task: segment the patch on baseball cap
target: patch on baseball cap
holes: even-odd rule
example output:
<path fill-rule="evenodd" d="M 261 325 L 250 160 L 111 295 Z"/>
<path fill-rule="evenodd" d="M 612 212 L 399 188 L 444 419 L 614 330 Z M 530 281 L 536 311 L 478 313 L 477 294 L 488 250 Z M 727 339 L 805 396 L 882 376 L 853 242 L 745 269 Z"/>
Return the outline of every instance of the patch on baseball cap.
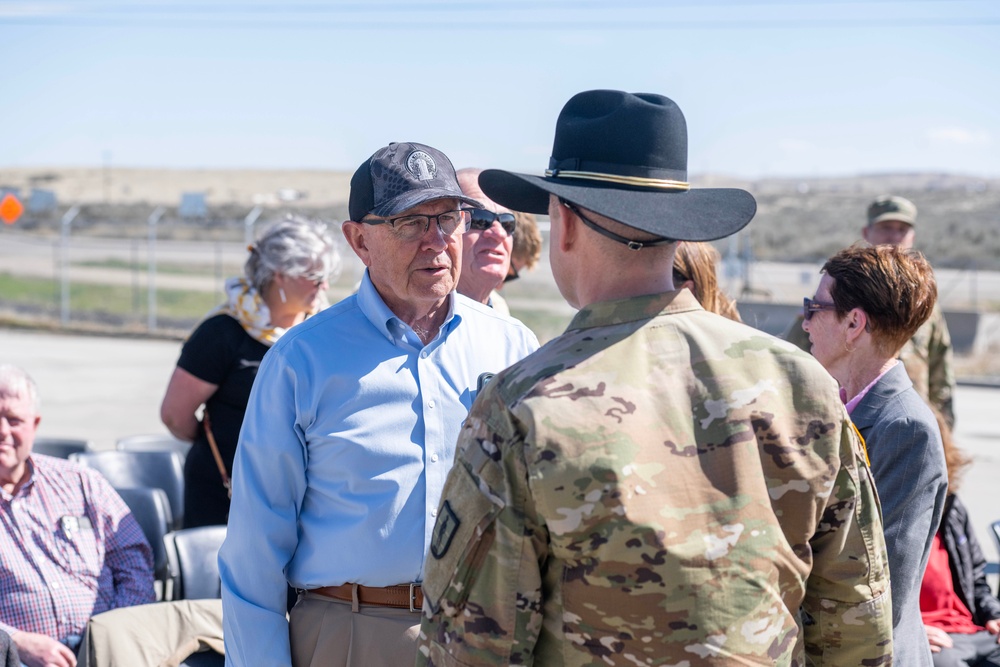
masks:
<path fill-rule="evenodd" d="M 867 214 L 869 226 L 885 220 L 895 220 L 914 225 L 917 214 L 916 206 L 908 199 L 898 196 L 883 195 L 879 197 L 869 206 Z"/>
<path fill-rule="evenodd" d="M 464 195 L 458 183 L 454 168 L 448 157 L 438 150 L 422 144 L 408 142 L 404 143 L 392 143 L 376 152 L 358 168 L 352 178 L 349 201 L 349 213 L 352 221 L 360 221 L 368 214 L 380 217 L 392 217 L 426 202 L 438 199 L 453 198 L 475 207 L 482 206 L 478 201 Z"/>

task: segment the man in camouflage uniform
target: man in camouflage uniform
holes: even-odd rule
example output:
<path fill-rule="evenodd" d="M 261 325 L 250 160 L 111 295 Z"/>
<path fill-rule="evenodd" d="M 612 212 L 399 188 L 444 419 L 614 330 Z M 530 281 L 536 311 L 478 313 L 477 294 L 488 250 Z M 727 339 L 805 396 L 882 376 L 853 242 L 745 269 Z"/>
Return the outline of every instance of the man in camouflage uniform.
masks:
<path fill-rule="evenodd" d="M 549 172 L 543 178 L 488 169 L 479 180 L 487 196 L 517 211 L 548 212 L 551 221 L 550 258 L 558 287 L 578 313 L 564 334 L 493 379 L 478 397 L 460 435 L 456 461 L 445 486 L 425 570 L 418 665 L 805 665 L 890 665 L 892 658 L 890 590 L 878 502 L 861 442 L 851 426 L 833 380 L 814 359 L 772 337 L 703 310 L 690 292 L 673 289 L 671 267 L 678 240 L 712 240 L 735 232 L 750 221 L 757 205 L 741 190 L 690 190 L 686 182 L 686 124 L 677 104 L 659 95 L 590 90 L 571 99 L 560 114 Z"/>
<path fill-rule="evenodd" d="M 928 403 L 942 414 L 949 426 L 954 427 L 953 397 L 955 390 L 955 380 L 952 357 L 953 353 L 949 330 L 940 307 L 936 304 L 931 315 L 901 351 L 899 356 L 916 390 Z M 873 245 L 889 244 L 908 249 L 913 247 L 915 237 L 916 205 L 904 197 L 883 195 L 875 199 L 870 205 L 867 212 L 868 225 L 861 230 L 864 240 Z M 802 318 L 800 314 L 786 332 L 785 339 L 806 351 L 810 350 L 809 335 L 802 330 Z"/>

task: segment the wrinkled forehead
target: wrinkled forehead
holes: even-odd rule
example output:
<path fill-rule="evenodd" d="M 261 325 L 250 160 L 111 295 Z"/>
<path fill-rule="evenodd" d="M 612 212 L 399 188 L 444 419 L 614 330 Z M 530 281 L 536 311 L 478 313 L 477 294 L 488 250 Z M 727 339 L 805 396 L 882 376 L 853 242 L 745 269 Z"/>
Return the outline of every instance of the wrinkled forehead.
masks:
<path fill-rule="evenodd" d="M 11 408 L 22 416 L 27 416 L 26 413 L 36 414 L 37 410 L 36 402 L 32 393 L 26 389 L 19 390 L 13 387 L 0 387 L 0 413 L 11 412 Z"/>
<path fill-rule="evenodd" d="M 891 230 L 908 231 L 914 228 L 912 224 L 904 220 L 892 219 L 890 218 L 881 220 L 870 225 L 872 229 Z"/>
<path fill-rule="evenodd" d="M 835 283 L 835 279 L 828 274 L 823 273 L 815 293 L 815 300 L 829 301 L 832 294 L 832 289 Z"/>
<path fill-rule="evenodd" d="M 458 209 L 460 204 L 459 200 L 454 198 L 440 198 L 423 202 L 392 217 L 396 218 L 414 215 L 433 215 Z"/>

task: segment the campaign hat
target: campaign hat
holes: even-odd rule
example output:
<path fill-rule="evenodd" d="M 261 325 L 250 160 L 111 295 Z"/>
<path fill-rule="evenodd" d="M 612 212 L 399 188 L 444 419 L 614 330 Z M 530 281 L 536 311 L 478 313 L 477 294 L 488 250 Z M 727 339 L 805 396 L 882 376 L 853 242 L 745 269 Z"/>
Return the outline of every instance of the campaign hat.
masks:
<path fill-rule="evenodd" d="M 726 237 L 742 229 L 755 215 L 756 203 L 751 193 L 735 188 L 691 188 L 687 177 L 687 127 L 684 115 L 675 101 L 659 94 L 594 90 L 578 93 L 565 104 L 557 120 L 549 168 L 540 176 L 495 169 L 484 170 L 478 180 L 486 196 L 513 210 L 542 214 L 548 212 L 549 195 L 665 239 L 705 241 Z"/>

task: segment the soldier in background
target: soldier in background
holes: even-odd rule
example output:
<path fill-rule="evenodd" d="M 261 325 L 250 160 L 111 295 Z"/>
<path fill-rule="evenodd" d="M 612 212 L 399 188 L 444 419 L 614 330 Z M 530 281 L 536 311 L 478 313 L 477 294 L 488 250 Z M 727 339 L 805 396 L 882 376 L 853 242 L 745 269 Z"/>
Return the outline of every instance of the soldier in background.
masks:
<path fill-rule="evenodd" d="M 675 103 L 663 96 L 603 90 L 580 93 L 565 105 L 557 123 L 550 169 L 543 178 L 488 169 L 479 178 L 485 195 L 511 209 L 550 214 L 550 262 L 560 292 L 579 312 L 563 335 L 493 379 L 476 401 L 461 433 L 455 462 L 444 488 L 426 567 L 418 665 L 595 664 L 622 665 L 713 664 L 805 664 L 807 659 L 833 665 L 890 664 L 892 649 L 889 579 L 877 497 L 860 441 L 851 425 L 833 380 L 814 359 L 749 327 L 704 310 L 689 291 L 674 289 L 671 267 L 678 240 L 707 241 L 733 234 L 749 222 L 757 207 L 750 193 L 733 189 L 690 189 L 687 180 L 686 120 Z"/>
<path fill-rule="evenodd" d="M 955 419 L 953 401 L 955 386 L 952 345 L 947 324 L 939 305 L 936 305 L 930 317 L 902 350 L 899 356 L 917 392 L 933 407 L 941 413 L 950 427 L 954 427 Z M 877 198 L 870 204 L 867 213 L 868 225 L 862 229 L 862 238 L 871 245 L 891 244 L 908 250 L 914 245 L 917 208 L 911 201 L 899 196 L 884 195 Z M 810 350 L 809 338 L 802 328 L 801 314 L 791 325 L 785 335 L 785 339 L 806 351 Z"/>

